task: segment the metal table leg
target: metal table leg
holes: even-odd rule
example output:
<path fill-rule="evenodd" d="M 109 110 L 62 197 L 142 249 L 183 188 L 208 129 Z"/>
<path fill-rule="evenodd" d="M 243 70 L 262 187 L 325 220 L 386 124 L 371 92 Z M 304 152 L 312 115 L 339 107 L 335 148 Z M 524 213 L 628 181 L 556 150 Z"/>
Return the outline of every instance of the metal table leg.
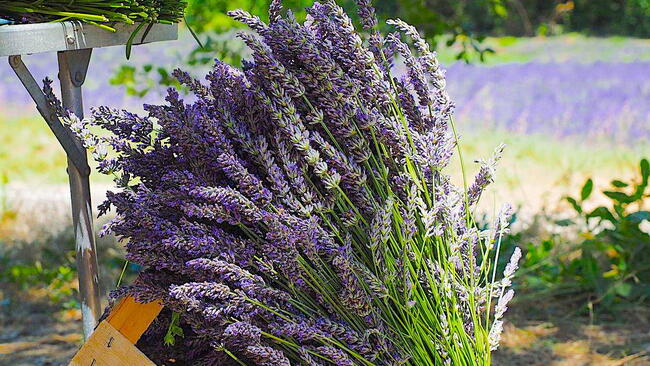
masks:
<path fill-rule="evenodd" d="M 9 57 L 9 63 L 24 86 L 36 104 L 37 109 L 47 123 L 66 153 L 68 160 L 68 171 L 71 194 L 73 225 L 75 237 L 80 298 L 83 321 L 83 331 L 85 339 L 89 338 L 94 329 L 101 314 L 98 262 L 97 260 L 89 182 L 90 169 L 87 163 L 86 151 L 79 140 L 72 133 L 69 129 L 60 122 L 53 107 L 48 103 L 42 90 L 18 55 Z M 83 108 L 81 87 L 85 79 L 92 49 L 64 51 L 58 52 L 59 76 L 62 92 L 62 100 L 64 107 L 76 114 L 79 118 L 83 118 Z"/>
<path fill-rule="evenodd" d="M 89 180 L 90 171 L 81 171 L 68 156 L 68 171 L 72 205 L 72 213 L 76 247 L 76 256 L 78 272 L 80 297 L 83 320 L 83 332 L 86 340 L 93 331 L 101 314 L 99 275 L 94 232 Z M 58 52 L 59 74 L 63 106 L 83 119 L 82 85 L 85 79 L 92 49 L 79 50 Z M 75 139 L 76 144 L 82 149 L 81 142 Z"/>

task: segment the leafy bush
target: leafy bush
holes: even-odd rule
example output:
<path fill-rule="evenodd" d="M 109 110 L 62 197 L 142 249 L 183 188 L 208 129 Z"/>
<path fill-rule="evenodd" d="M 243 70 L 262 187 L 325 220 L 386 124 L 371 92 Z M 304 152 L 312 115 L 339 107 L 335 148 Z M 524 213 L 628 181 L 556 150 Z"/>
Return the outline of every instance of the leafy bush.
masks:
<path fill-rule="evenodd" d="M 148 93 L 152 88 L 156 88 L 160 85 L 167 86 L 175 86 L 180 87 L 180 85 L 169 73 L 164 67 L 155 67 L 151 64 L 143 65 L 142 70 L 129 65 L 121 65 L 115 74 L 109 81 L 111 85 L 124 85 L 127 94 L 135 96 L 142 97 Z M 153 77 L 157 74 L 157 78 Z"/>
<path fill-rule="evenodd" d="M 584 31 L 592 34 L 603 35 L 613 34 L 634 36 L 646 38 L 650 36 L 650 3 L 646 0 L 575 0 L 575 9 L 566 20 L 567 27 L 572 30 Z"/>
<path fill-rule="evenodd" d="M 40 260 L 30 264 L 22 264 L 4 265 L 2 271 L 0 271 L 0 283 L 9 283 L 17 286 L 23 290 L 43 288 L 47 291 L 49 302 L 55 305 L 59 305 L 66 309 L 78 307 L 77 297 L 77 293 L 75 289 L 76 272 L 73 266 L 67 265 L 63 265 L 51 267 L 44 267 Z"/>
<path fill-rule="evenodd" d="M 538 243 L 531 243 L 526 246 L 522 274 L 522 285 L 538 293 L 547 293 L 554 296 L 569 296 L 585 303 L 597 304 L 606 310 L 619 303 L 638 302 L 647 301 L 650 297 L 650 213 L 646 207 L 650 193 L 648 189 L 648 179 L 650 175 L 650 165 L 645 158 L 640 163 L 640 176 L 636 179 L 628 182 L 613 180 L 610 188 L 602 193 L 612 201 L 610 205 L 599 206 L 590 210 L 585 209 L 586 204 L 593 195 L 594 182 L 590 179 L 584 184 L 578 197 L 566 197 L 566 201 L 570 204 L 576 214 L 575 218 L 556 221 L 559 226 L 579 228 L 581 241 L 573 244 L 560 235 L 555 235 Z"/>
<path fill-rule="evenodd" d="M 277 1 L 271 4 L 268 24 L 240 9 L 229 14 L 254 30 L 239 35 L 253 52 L 241 70 L 218 61 L 203 83 L 178 70 L 173 75 L 192 92 L 191 101 L 184 101 L 176 89 L 169 89 L 166 105 L 146 105 L 147 117 L 105 108 L 94 109 L 91 119 L 81 121 L 62 109 L 46 87 L 50 100 L 96 158 L 102 173 L 115 175 L 120 191 L 108 193 L 100 212 L 114 208 L 118 216 L 105 228 L 126 242 L 127 258 L 145 268 L 136 282 L 115 292 L 114 296 L 131 294 L 141 301 L 161 299 L 167 310 L 138 345 L 153 359 L 165 364 L 169 358 L 187 364 L 320 365 L 488 365 L 498 345 L 508 301 L 515 295 L 510 286 L 521 252 L 516 250 L 500 275 L 492 264 L 500 249 L 500 237 L 506 232 L 509 207 L 505 206 L 492 229 L 480 230 L 470 214 L 493 176 L 504 146 L 498 146 L 493 157 L 482 163 L 474 181 L 460 190 L 444 172 L 457 145 L 451 118 L 453 107 L 439 63 L 416 29 L 397 19 L 387 23 L 397 31 L 385 36 L 378 31 L 374 11 L 367 1 L 359 1 L 358 11 L 365 35 L 357 32 L 343 9 L 332 0 L 307 8 L 311 18 L 301 23 Z M 398 76 L 392 64 L 397 53 L 405 60 L 407 72 Z M 101 127 L 110 133 L 94 135 L 91 127 Z M 417 53 L 400 39 L 409 38 Z"/>
<path fill-rule="evenodd" d="M 589 179 L 583 187 L 579 198 L 566 197 L 578 216 L 578 220 L 583 222 L 585 229 L 584 235 L 586 239 L 580 246 L 581 256 L 572 269 L 582 279 L 581 284 L 585 289 L 594 293 L 596 297 L 594 301 L 609 305 L 618 297 L 630 300 L 650 298 L 650 235 L 641 224 L 650 222 L 650 212 L 644 210 L 645 201 L 650 195 L 647 191 L 650 166 L 647 159 L 640 161 L 640 177 L 638 181 L 624 182 L 620 180 L 612 180 L 611 189 L 603 192 L 611 201 L 611 207 L 600 206 L 590 211 L 584 210 L 584 202 L 590 197 L 593 190 L 593 182 Z"/>

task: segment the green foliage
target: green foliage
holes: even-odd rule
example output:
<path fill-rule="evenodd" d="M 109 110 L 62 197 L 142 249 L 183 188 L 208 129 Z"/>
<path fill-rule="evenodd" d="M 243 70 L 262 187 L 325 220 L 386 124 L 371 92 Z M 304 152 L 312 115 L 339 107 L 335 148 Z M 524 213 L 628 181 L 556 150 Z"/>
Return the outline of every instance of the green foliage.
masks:
<path fill-rule="evenodd" d="M 183 330 L 180 326 L 180 313 L 172 312 L 171 320 L 166 333 L 164 337 L 164 344 L 168 346 L 174 346 L 177 336 L 183 338 L 184 334 Z"/>
<path fill-rule="evenodd" d="M 468 31 L 480 34 L 525 36 L 558 34 L 567 31 L 574 31 L 598 35 L 622 35 L 640 37 L 650 37 L 650 0 L 561 0 L 504 0 L 492 5 L 488 13 L 480 6 L 481 1 L 468 3 L 463 5 L 466 9 L 463 14 L 466 22 Z M 444 3 L 453 3 L 448 0 Z"/>
<path fill-rule="evenodd" d="M 570 29 L 589 32 L 597 35 L 612 34 L 624 35 L 640 37 L 650 37 L 650 1 L 646 0 L 575 0 L 575 9 L 567 19 L 566 22 Z"/>
<path fill-rule="evenodd" d="M 508 11 L 503 0 L 479 0 L 468 2 L 459 2 L 444 0 L 434 0 L 425 2 L 417 0 L 383 0 L 374 2 L 380 20 L 391 18 L 399 18 L 415 26 L 436 49 L 446 46 L 459 45 L 460 50 L 455 57 L 460 60 L 469 61 L 477 58 L 482 61 L 486 55 L 494 51 L 481 45 L 487 34 L 485 30 L 490 28 L 495 20 L 507 16 Z M 352 7 L 353 2 L 349 1 L 348 5 Z"/>
<path fill-rule="evenodd" d="M 135 96 L 142 97 L 148 93 L 151 89 L 160 85 L 168 87 L 172 86 L 180 88 L 178 81 L 172 77 L 165 67 L 156 67 L 150 64 L 146 64 L 141 69 L 128 65 L 121 65 L 113 77 L 108 81 L 113 85 L 124 85 L 127 94 Z"/>
<path fill-rule="evenodd" d="M 30 289 L 46 289 L 49 302 L 60 306 L 65 309 L 78 307 L 77 296 L 77 291 L 74 286 L 74 281 L 76 281 L 76 270 L 73 251 L 68 251 L 57 256 L 53 250 L 46 250 L 43 254 L 43 260 L 37 259 L 30 261 L 13 261 L 7 256 L 3 256 L 0 262 L 0 284 L 13 285 L 23 291 Z"/>
<path fill-rule="evenodd" d="M 264 21 L 268 20 L 267 10 L 271 0 L 265 0 L 261 1 L 251 0 L 190 0 L 186 12 L 186 18 L 189 23 L 197 33 L 207 33 L 211 32 L 222 33 L 227 32 L 235 28 L 243 28 L 242 24 L 232 19 L 226 14 L 228 10 L 242 9 L 259 16 Z M 312 0 L 287 0 L 282 2 L 286 8 L 290 8 L 299 20 L 304 19 L 305 13 L 304 9 L 308 6 L 312 4 Z"/>
<path fill-rule="evenodd" d="M 603 35 L 624 35 L 642 37 L 650 37 L 650 1 L 646 0 L 490 0 L 461 1 L 439 0 L 377 0 L 373 2 L 380 20 L 398 17 L 415 26 L 431 41 L 444 34 L 452 35 L 453 42 L 459 42 L 467 53 L 480 44 L 482 37 L 486 35 L 505 35 L 530 36 L 538 34 L 547 35 L 567 30 Z M 187 10 L 188 22 L 199 32 L 223 32 L 242 26 L 226 16 L 226 11 L 241 8 L 266 20 L 266 10 L 270 1 L 237 0 L 233 1 L 217 0 L 190 0 Z M 292 9 L 300 20 L 304 17 L 304 8 L 311 4 L 311 0 L 289 0 L 284 2 L 285 7 Z M 354 7 L 354 0 L 341 0 L 340 3 L 349 10 Z"/>
<path fill-rule="evenodd" d="M 246 51 L 243 43 L 232 37 L 229 33 L 222 35 L 213 35 L 209 34 L 203 37 L 203 47 L 197 47 L 187 57 L 185 64 L 190 66 L 211 65 L 215 58 L 232 65 L 240 65 L 242 58 Z"/>
<path fill-rule="evenodd" d="M 3 229 L 17 220 L 23 220 L 30 216 L 11 210 L 10 202 L 3 205 L 3 182 L 0 178 L 0 299 L 4 300 L 1 305 L 12 304 L 19 306 L 24 301 L 33 301 L 42 304 L 46 303 L 54 308 L 65 309 L 79 308 L 78 296 L 76 254 L 74 236 L 71 228 L 60 233 L 43 235 L 32 241 L 16 240 L 4 235 Z M 132 263 L 125 265 L 123 252 L 114 238 L 98 238 L 98 263 L 100 267 L 100 286 L 104 289 L 109 290 L 114 289 L 118 275 L 128 277 L 127 281 L 131 280 L 138 271 L 140 267 Z"/>
<path fill-rule="evenodd" d="M 650 175 L 650 164 L 644 159 L 640 161 L 639 177 L 633 181 L 611 180 L 611 188 L 602 192 L 610 201 L 610 205 L 602 205 L 592 209 L 587 209 L 589 200 L 592 196 L 594 185 L 592 180 L 588 179 L 581 189 L 579 198 L 567 197 L 565 199 L 575 211 L 575 218 L 554 222 L 561 226 L 577 226 L 581 228 L 579 235 L 583 240 L 576 244 L 569 244 L 560 235 L 554 235 L 538 244 L 530 242 L 526 247 L 526 254 L 522 274 L 524 287 L 537 293 L 544 293 L 556 296 L 571 296 L 576 299 L 582 299 L 608 310 L 618 303 L 631 302 L 646 302 L 650 297 L 650 225 L 650 212 L 645 208 L 650 193 L 648 189 L 648 182 Z"/>
<path fill-rule="evenodd" d="M 75 278 L 75 272 L 72 267 L 63 265 L 53 268 L 44 268 L 40 262 L 38 262 L 28 265 L 16 265 L 10 266 L 6 269 L 6 273 L 2 273 L 0 276 L 18 285 L 25 290 L 43 284 L 47 284 L 46 288 L 48 292 L 49 299 L 51 303 L 60 304 L 63 308 L 68 309 L 78 307 L 76 292 L 71 284 Z"/>

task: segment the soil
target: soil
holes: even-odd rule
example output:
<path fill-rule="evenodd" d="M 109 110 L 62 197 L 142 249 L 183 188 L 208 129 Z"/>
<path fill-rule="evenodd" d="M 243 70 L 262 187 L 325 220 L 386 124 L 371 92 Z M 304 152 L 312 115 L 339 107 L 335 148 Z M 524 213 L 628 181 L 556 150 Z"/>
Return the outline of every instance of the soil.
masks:
<path fill-rule="evenodd" d="M 67 365 L 69 361 L 82 343 L 80 310 L 59 310 L 51 305 L 44 299 L 40 299 L 40 294 L 34 294 L 27 291 L 21 296 L 7 296 L 7 293 L 0 290 L 0 366 L 44 366 Z"/>
<path fill-rule="evenodd" d="M 612 315 L 585 316 L 566 309 L 549 313 L 530 308 L 528 304 L 519 304 L 509 311 L 500 349 L 494 354 L 494 365 L 521 366 L 606 366 L 629 365 L 633 366 L 650 365 L 650 310 L 641 308 L 631 309 Z M 82 342 L 80 315 L 79 310 L 58 310 L 39 297 L 43 294 L 26 291 L 17 296 L 0 298 L 0 366 L 50 366 L 67 365 Z"/>
<path fill-rule="evenodd" d="M 509 320 L 505 325 L 500 348 L 495 354 L 493 365 L 521 366 L 585 366 L 592 365 L 607 366 L 628 365 L 633 366 L 650 365 L 650 310 L 646 307 L 632 306 L 609 313 L 581 314 L 579 308 L 555 304 L 534 305 L 519 303 L 505 315 Z"/>

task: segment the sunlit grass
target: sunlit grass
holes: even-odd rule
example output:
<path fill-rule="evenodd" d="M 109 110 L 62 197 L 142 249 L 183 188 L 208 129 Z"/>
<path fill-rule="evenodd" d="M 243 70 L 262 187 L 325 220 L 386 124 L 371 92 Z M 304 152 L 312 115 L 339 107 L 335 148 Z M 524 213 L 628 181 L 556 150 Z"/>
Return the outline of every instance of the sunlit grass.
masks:
<path fill-rule="evenodd" d="M 534 135 L 525 135 L 506 131 L 482 130 L 471 130 L 460 125 L 461 135 L 461 145 L 468 169 L 468 174 L 473 174 L 478 170 L 479 164 L 471 164 L 472 161 L 489 157 L 494 148 L 500 143 L 506 143 L 506 149 L 498 170 L 495 184 L 491 188 L 490 195 L 483 200 L 481 209 L 492 213 L 494 202 L 508 202 L 532 214 L 542 208 L 555 207 L 564 195 L 573 194 L 589 177 L 593 178 L 597 187 L 606 187 L 612 177 L 628 178 L 635 175 L 639 160 L 650 151 L 650 146 L 642 143 L 626 146 L 605 141 L 585 141 L 579 137 L 570 137 L 559 139 L 540 134 Z M 454 161 L 449 171 L 459 171 L 458 161 Z M 459 175 L 455 177 L 460 182 Z"/>
<path fill-rule="evenodd" d="M 0 118 L 0 176 L 5 176 L 10 183 L 21 182 L 30 182 L 34 184 L 60 184 L 67 183 L 66 158 L 64 151 L 45 122 L 39 117 L 27 114 L 26 117 L 5 119 Z M 108 182 L 108 178 L 94 172 L 91 178 L 91 182 Z"/>

